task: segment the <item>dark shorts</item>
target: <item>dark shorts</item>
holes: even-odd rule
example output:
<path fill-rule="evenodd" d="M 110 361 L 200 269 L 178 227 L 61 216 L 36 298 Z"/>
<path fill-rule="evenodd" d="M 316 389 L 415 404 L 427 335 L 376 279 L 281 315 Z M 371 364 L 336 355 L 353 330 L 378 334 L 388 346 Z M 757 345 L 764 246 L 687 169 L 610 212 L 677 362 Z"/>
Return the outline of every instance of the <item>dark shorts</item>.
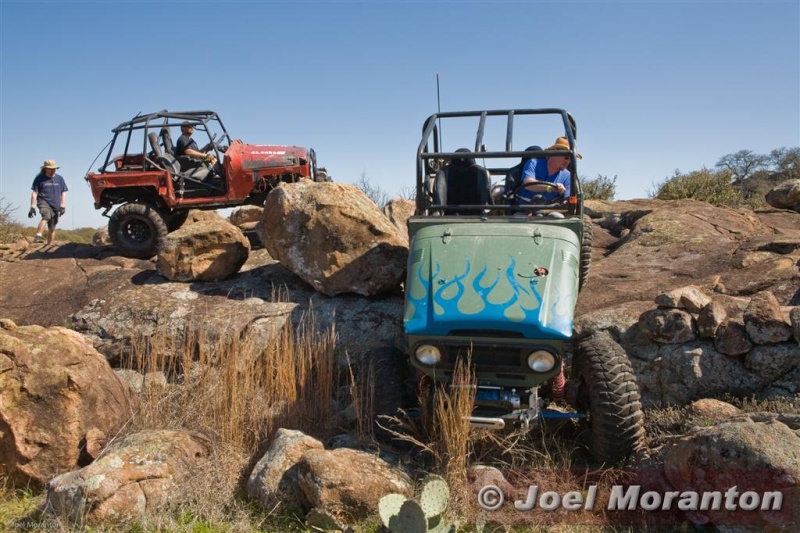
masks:
<path fill-rule="evenodd" d="M 46 203 L 39 203 L 37 206 L 41 214 L 43 220 L 47 221 L 49 229 L 54 229 L 58 222 L 59 215 L 57 211 L 55 211 Z"/>

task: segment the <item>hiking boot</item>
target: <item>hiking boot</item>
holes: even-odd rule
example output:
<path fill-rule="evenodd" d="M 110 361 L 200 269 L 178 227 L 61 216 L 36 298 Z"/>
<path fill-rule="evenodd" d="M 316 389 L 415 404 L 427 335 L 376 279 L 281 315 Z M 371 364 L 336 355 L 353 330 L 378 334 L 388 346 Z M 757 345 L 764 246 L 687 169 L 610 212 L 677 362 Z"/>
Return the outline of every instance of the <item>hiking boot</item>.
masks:
<path fill-rule="evenodd" d="M 43 236 L 36 234 L 34 238 L 33 243 L 44 243 L 45 241 Z"/>

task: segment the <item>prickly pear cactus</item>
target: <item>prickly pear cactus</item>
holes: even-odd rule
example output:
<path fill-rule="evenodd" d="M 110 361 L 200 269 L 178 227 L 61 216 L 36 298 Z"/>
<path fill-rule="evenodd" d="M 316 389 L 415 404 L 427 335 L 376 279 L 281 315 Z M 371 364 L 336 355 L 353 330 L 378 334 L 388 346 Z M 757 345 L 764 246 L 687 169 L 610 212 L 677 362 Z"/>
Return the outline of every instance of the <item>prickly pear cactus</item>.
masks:
<path fill-rule="evenodd" d="M 419 501 L 427 519 L 440 515 L 446 510 L 449 500 L 449 487 L 443 478 L 433 475 L 429 475 L 423 481 L 423 486 Z"/>
<path fill-rule="evenodd" d="M 379 514 L 383 523 L 386 527 L 391 529 L 390 524 L 391 519 L 399 514 L 404 503 L 409 500 L 404 495 L 395 493 L 391 493 L 382 497 L 379 501 L 378 508 Z"/>
<path fill-rule="evenodd" d="M 379 513 L 385 527 L 394 533 L 444 533 L 454 531 L 454 526 L 444 523 L 441 515 L 447 508 L 449 496 L 449 489 L 443 478 L 432 475 L 424 479 L 419 501 L 411 500 L 400 494 L 388 494 L 379 501 Z"/>

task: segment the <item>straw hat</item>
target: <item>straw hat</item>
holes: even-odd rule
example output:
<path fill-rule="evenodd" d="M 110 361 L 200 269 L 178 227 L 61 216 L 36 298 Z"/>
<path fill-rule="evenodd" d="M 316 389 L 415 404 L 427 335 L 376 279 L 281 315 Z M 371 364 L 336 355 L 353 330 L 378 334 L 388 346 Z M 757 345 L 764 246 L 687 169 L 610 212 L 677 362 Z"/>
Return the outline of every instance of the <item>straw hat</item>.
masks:
<path fill-rule="evenodd" d="M 570 148 L 568 139 L 565 137 L 560 137 L 556 139 L 555 144 L 547 148 L 546 151 L 557 150 L 569 150 Z M 575 155 L 578 159 L 582 159 L 582 155 L 575 151 Z"/>
<path fill-rule="evenodd" d="M 53 159 L 48 159 L 43 162 L 42 168 L 45 169 L 56 169 L 60 168 Z"/>

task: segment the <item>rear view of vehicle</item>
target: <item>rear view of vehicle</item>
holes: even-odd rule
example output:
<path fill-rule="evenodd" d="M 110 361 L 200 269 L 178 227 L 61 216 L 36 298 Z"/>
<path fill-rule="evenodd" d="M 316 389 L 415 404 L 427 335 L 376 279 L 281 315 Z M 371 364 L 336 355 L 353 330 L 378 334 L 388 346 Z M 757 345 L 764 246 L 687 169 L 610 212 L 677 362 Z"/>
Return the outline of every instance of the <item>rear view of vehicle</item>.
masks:
<path fill-rule="evenodd" d="M 417 212 L 409 221 L 410 247 L 405 295 L 404 323 L 412 365 L 431 383 L 450 384 L 457 362 L 470 360 L 477 383 L 472 425 L 497 429 L 508 427 L 528 428 L 546 416 L 581 418 L 587 430 L 590 450 L 601 461 L 622 459 L 636 448 L 643 433 L 638 389 L 625 353 L 611 338 L 587 338 L 575 343 L 569 385 L 565 375 L 565 357 L 573 340 L 573 318 L 578 295 L 587 277 L 591 252 L 591 225 L 583 217 L 583 198 L 577 177 L 575 141 L 578 132 L 573 118 L 561 108 L 440 113 L 426 119 L 417 155 Z M 570 155 L 571 195 L 554 201 L 545 194 L 553 186 L 543 182 L 520 184 L 519 171 L 524 160 Z M 537 146 L 519 152 L 512 147 L 519 135 L 529 143 L 564 135 L 570 145 L 563 150 L 544 151 Z M 524 189 L 529 202 L 520 204 L 517 199 Z M 570 413 L 559 407 L 569 402 L 576 409 Z M 504 184 L 492 187 L 493 177 Z M 449 148 L 442 147 L 443 131 Z"/>
<path fill-rule="evenodd" d="M 85 178 L 91 187 L 96 209 L 104 209 L 104 217 L 115 207 L 109 221 L 109 236 L 118 251 L 128 257 L 148 258 L 156 254 L 158 240 L 182 225 L 190 209 L 215 209 L 249 204 L 262 205 L 269 191 L 282 182 L 293 182 L 303 178 L 328 181 L 325 169 L 317 169 L 315 151 L 303 147 L 276 145 L 250 145 L 231 138 L 218 115 L 212 111 L 162 112 L 140 115 L 115 127 L 103 165 L 95 172 L 88 173 Z M 176 143 L 181 134 L 182 126 L 188 124 L 194 129 L 193 138 L 206 156 L 203 160 L 193 160 L 176 152 Z"/>

